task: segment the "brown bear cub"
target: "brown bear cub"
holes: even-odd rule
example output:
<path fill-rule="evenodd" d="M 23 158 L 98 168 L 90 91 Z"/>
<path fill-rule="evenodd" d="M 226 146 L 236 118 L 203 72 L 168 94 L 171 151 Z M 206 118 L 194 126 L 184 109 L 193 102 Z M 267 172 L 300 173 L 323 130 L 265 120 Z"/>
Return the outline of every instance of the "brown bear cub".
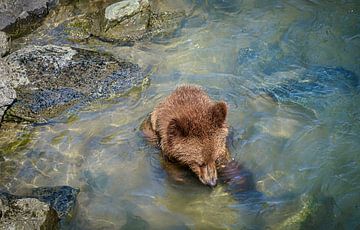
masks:
<path fill-rule="evenodd" d="M 226 103 L 213 101 L 209 97 L 199 86 L 187 85 L 179 87 L 161 103 L 156 106 L 150 117 L 143 126 L 143 131 L 148 140 L 154 144 L 158 144 L 162 151 L 163 155 L 170 160 L 189 167 L 198 177 L 202 183 L 213 187 L 217 184 L 218 174 L 218 170 L 231 160 L 226 145 L 226 138 L 228 134 L 228 126 L 226 121 L 227 109 Z"/>

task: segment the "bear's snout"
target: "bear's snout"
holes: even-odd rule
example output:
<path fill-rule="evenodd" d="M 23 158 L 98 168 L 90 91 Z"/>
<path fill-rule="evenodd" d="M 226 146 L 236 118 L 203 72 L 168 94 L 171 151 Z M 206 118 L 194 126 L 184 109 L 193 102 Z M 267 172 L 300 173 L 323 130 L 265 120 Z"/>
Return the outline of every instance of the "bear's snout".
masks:
<path fill-rule="evenodd" d="M 217 184 L 217 172 L 215 162 L 214 163 L 210 163 L 206 165 L 202 166 L 200 166 L 200 171 L 199 176 L 198 174 L 200 180 L 203 184 L 208 185 L 212 187 L 215 187 Z"/>

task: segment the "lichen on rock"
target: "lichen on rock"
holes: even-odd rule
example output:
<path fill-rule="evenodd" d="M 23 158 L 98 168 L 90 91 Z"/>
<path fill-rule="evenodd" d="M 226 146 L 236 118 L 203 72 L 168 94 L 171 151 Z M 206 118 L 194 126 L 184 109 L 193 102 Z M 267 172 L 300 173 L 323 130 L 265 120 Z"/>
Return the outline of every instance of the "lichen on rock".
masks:
<path fill-rule="evenodd" d="M 139 66 L 129 62 L 117 60 L 111 55 L 96 52 L 82 49 L 67 47 L 62 47 L 51 45 L 44 46 L 29 46 L 12 53 L 3 60 L 11 66 L 9 71 L 23 81 L 11 85 L 17 91 L 17 100 L 7 111 L 5 120 L 24 120 L 32 122 L 44 122 L 76 104 L 85 103 L 98 98 L 104 98 L 123 93 L 135 86 L 141 85 L 144 78 L 144 75 Z"/>

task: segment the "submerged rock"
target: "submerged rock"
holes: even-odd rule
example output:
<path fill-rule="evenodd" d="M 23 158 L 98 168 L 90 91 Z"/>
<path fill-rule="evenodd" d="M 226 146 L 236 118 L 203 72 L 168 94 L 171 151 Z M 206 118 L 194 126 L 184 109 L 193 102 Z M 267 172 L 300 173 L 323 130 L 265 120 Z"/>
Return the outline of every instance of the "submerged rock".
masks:
<path fill-rule="evenodd" d="M 27 196 L 36 198 L 43 202 L 48 203 L 56 212 L 58 216 L 61 220 L 64 219 L 71 218 L 75 207 L 76 203 L 77 196 L 80 190 L 73 188 L 69 186 L 58 186 L 54 187 L 42 187 L 31 189 Z"/>
<path fill-rule="evenodd" d="M 72 217 L 76 201 L 76 197 L 80 190 L 65 186 L 60 186 L 56 187 L 41 187 L 32 189 L 24 195 L 14 195 L 0 191 L 0 229 L 55 229 L 58 227 L 59 221 L 68 219 Z"/>
<path fill-rule="evenodd" d="M 271 79 L 280 79 L 275 82 L 268 81 L 272 86 L 264 89 L 271 97 L 280 102 L 294 102 L 312 109 L 325 108 L 329 106 L 327 103 L 329 103 L 328 98 L 330 97 L 339 98 L 339 95 L 344 96 L 351 95 L 360 89 L 360 78 L 354 73 L 343 68 L 339 67 L 335 68 L 329 67 L 314 66 L 306 69 L 302 69 L 295 71 L 291 71 L 296 75 L 285 72 L 287 74 L 279 73 L 275 73 L 276 77 L 272 77 Z"/>
<path fill-rule="evenodd" d="M 343 229 L 343 226 L 336 226 L 334 219 L 335 219 L 334 210 L 336 204 L 334 198 L 326 196 L 319 192 L 318 194 L 312 195 L 305 195 L 301 197 L 301 208 L 295 214 L 290 216 L 278 225 L 275 229 L 339 229 Z"/>
<path fill-rule="evenodd" d="M 3 0 L 0 4 L 0 30 L 4 31 L 9 33 L 11 37 L 18 37 L 23 34 L 29 32 L 37 27 L 42 18 L 48 14 L 50 9 L 56 5 L 60 1 L 56 0 L 34 0 L 30 1 L 26 0 Z"/>
<path fill-rule="evenodd" d="M 63 111 L 76 104 L 83 103 L 99 98 L 104 98 L 112 95 L 124 93 L 133 87 L 141 84 L 144 77 L 143 73 L 138 65 L 128 62 L 118 60 L 109 55 L 99 53 L 87 50 L 67 47 L 62 47 L 51 45 L 45 46 L 30 46 L 17 51 L 6 57 L 5 61 L 11 65 L 11 71 L 18 75 L 17 79 L 22 79 L 21 83 L 14 86 L 17 93 L 17 100 L 6 113 L 6 120 L 25 120 L 35 122 L 44 122 L 48 119 L 60 114 Z"/>
<path fill-rule="evenodd" d="M 8 196 L 7 198 L 4 194 L 0 193 L 0 229 L 56 229 L 58 222 L 58 218 L 56 212 L 51 208 L 49 204 L 39 201 L 38 199 L 32 198 L 15 199 Z"/>
<path fill-rule="evenodd" d="M 4 56 L 9 52 L 10 48 L 10 39 L 5 32 L 0 31 L 0 57 L 3 57 Z"/>

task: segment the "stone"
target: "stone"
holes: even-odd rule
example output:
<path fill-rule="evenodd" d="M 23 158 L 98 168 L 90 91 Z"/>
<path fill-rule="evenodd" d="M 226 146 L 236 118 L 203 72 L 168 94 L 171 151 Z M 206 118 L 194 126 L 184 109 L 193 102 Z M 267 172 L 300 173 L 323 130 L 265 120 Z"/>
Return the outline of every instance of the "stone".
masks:
<path fill-rule="evenodd" d="M 9 53 L 10 47 L 10 39 L 5 32 L 0 31 L 0 57 L 2 57 Z"/>
<path fill-rule="evenodd" d="M 25 191 L 25 195 L 15 195 L 5 192 L 0 191 L 0 229 L 56 229 L 59 227 L 59 223 L 70 220 L 73 215 L 74 209 L 76 204 L 76 200 L 79 190 L 68 186 L 57 186 L 53 187 L 42 187 L 30 189 L 29 191 Z"/>
<path fill-rule="evenodd" d="M 8 107 L 11 105 L 16 97 L 16 93 L 14 89 L 10 87 L 1 79 L 0 80 L 0 116 L 2 120 L 3 115 Z"/>
<path fill-rule="evenodd" d="M 185 11 L 172 11 L 174 12 L 166 11 L 153 11 L 150 16 L 148 27 L 149 34 L 151 38 L 167 38 L 172 36 L 176 34 L 176 30 L 177 32 L 181 27 L 181 25 L 186 15 Z"/>
<path fill-rule="evenodd" d="M 69 186 L 57 186 L 53 187 L 40 187 L 31 189 L 25 196 L 33 197 L 41 201 L 49 204 L 56 212 L 58 216 L 61 220 L 66 219 L 73 216 L 74 209 L 76 204 L 77 196 L 80 191 L 79 189 L 76 189 Z"/>
<path fill-rule="evenodd" d="M 42 18 L 46 16 L 51 8 L 58 4 L 58 0 L 36 0 L 32 1 L 24 0 L 4 0 L 0 2 L 0 30 L 8 33 L 12 37 L 18 37 L 25 33 L 32 31 L 33 29 L 37 27 Z"/>
<path fill-rule="evenodd" d="M 163 11 L 155 9 L 152 9 L 148 1 L 132 0 L 112 4 L 105 9 L 105 13 L 100 12 L 82 15 L 77 17 L 64 24 L 65 31 L 70 39 L 78 42 L 82 40 L 87 41 L 90 39 L 113 44 L 120 46 L 133 46 L 135 42 L 147 39 L 151 39 L 159 37 L 168 37 L 174 35 L 176 31 L 180 28 L 183 20 L 186 16 L 185 11 Z"/>
<path fill-rule="evenodd" d="M 51 45 L 44 46 L 29 46 L 19 50 L 7 56 L 5 60 L 11 68 L 12 73 L 17 76 L 18 82 L 12 84 L 17 93 L 17 100 L 7 111 L 5 120 L 24 120 L 32 122 L 45 122 L 49 119 L 58 115 L 65 110 L 75 105 L 83 104 L 98 98 L 105 98 L 113 95 L 125 93 L 135 86 L 140 86 L 144 79 L 144 75 L 139 66 L 130 62 L 120 61 L 109 55 L 87 50 L 68 47 L 63 47 Z"/>
<path fill-rule="evenodd" d="M 16 93 L 10 83 L 10 79 L 12 74 L 10 69 L 6 62 L 2 59 L 0 57 L 0 115 L 1 121 L 3 116 L 3 115 L 7 108 L 12 104 L 16 97 Z"/>
<path fill-rule="evenodd" d="M 142 11 L 148 10 L 149 6 L 150 6 L 148 0 L 126 0 L 124 1 L 118 2 L 113 4 L 109 6 L 105 9 L 105 18 L 110 21 L 122 21 Z"/>
<path fill-rule="evenodd" d="M 312 195 L 302 195 L 301 200 L 301 206 L 298 211 L 293 214 L 287 216 L 290 216 L 282 222 L 281 222 L 273 229 L 334 229 L 335 219 L 334 208 L 336 205 L 334 198 L 329 196 L 324 195 L 320 190 Z M 335 229 L 341 228 L 339 225 Z"/>
<path fill-rule="evenodd" d="M 21 229 L 25 230 L 30 229 L 54 229 L 57 227 L 59 220 L 55 211 L 51 208 L 49 204 L 42 202 L 37 199 L 33 198 L 26 198 L 18 199 L 9 197 L 1 196 L 2 194 L 0 192 L 0 229 Z"/>
<path fill-rule="evenodd" d="M 146 0 L 127 0 L 112 4 L 105 9 L 106 29 L 98 34 L 102 37 L 111 38 L 109 39 L 134 38 L 137 40 L 143 36 L 147 32 L 150 14 L 150 3 Z"/>

